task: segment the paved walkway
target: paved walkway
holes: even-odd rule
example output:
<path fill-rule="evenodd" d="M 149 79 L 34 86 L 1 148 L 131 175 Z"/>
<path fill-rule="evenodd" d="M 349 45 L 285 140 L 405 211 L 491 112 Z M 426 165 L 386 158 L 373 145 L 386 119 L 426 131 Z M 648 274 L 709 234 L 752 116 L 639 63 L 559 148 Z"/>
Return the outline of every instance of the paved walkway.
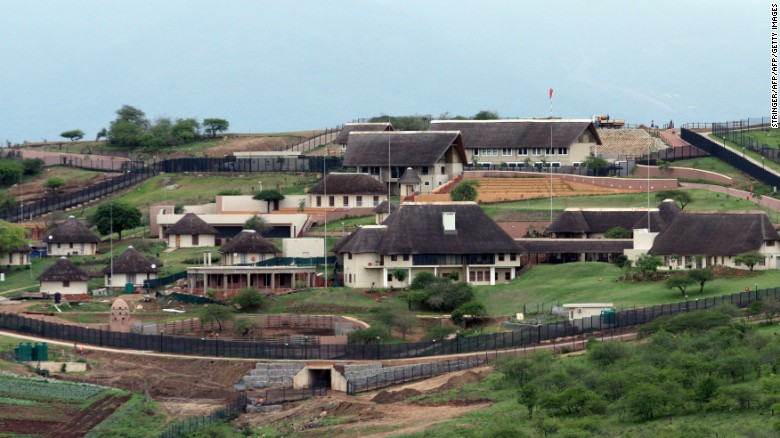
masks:
<path fill-rule="evenodd" d="M 760 207 L 768 208 L 775 211 L 780 212 L 780 200 L 767 196 L 762 196 L 754 197 L 750 192 L 743 190 L 715 185 L 696 183 L 680 183 L 681 188 L 698 189 L 702 189 L 725 194 L 728 196 L 735 196 L 743 198 L 754 203 Z"/>
<path fill-rule="evenodd" d="M 660 131 L 660 138 L 672 148 L 686 146 L 690 146 L 691 145 L 679 137 L 680 131 L 679 127 L 678 128 Z"/>

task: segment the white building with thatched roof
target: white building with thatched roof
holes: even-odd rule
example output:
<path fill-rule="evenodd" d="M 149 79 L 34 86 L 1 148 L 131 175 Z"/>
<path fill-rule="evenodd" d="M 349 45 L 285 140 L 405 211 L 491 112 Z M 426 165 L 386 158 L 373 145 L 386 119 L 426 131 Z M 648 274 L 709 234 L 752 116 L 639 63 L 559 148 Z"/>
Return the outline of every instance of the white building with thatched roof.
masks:
<path fill-rule="evenodd" d="M 144 280 L 150 280 L 158 278 L 159 268 L 156 260 L 144 256 L 130 245 L 123 253 L 113 259 L 113 264 L 109 263 L 102 271 L 105 286 L 113 288 L 125 288 L 128 283 L 132 283 L 134 288 L 138 288 L 143 286 Z"/>
<path fill-rule="evenodd" d="M 47 293 L 51 295 L 58 293 L 69 296 L 88 296 L 88 287 L 87 283 L 90 278 L 87 273 L 65 257 L 63 256 L 53 264 L 46 268 L 39 277 L 40 285 L 40 292 Z"/>
<path fill-rule="evenodd" d="M 32 248 L 29 246 L 23 246 L 14 248 L 4 254 L 0 254 L 0 265 L 11 266 L 25 266 L 30 264 L 30 253 L 32 252 Z"/>
<path fill-rule="evenodd" d="M 474 202 L 451 202 L 447 203 L 404 203 L 394 210 L 383 225 L 363 227 L 346 236 L 338 242 L 334 249 L 344 270 L 344 285 L 351 287 L 406 287 L 420 272 L 428 272 L 438 276 L 454 277 L 472 284 L 491 285 L 501 282 L 507 282 L 514 278 L 520 265 L 519 248 L 511 237 L 502 229 Z M 401 282 L 394 273 L 399 270 L 405 272 L 405 279 Z"/>
<path fill-rule="evenodd" d="M 345 123 L 335 140 L 332 142 L 342 146 L 342 150 L 346 150 L 349 136 L 351 132 L 375 132 L 394 131 L 390 122 L 367 122 L 365 123 Z"/>
<path fill-rule="evenodd" d="M 499 165 L 504 161 L 511 170 L 529 163 L 534 167 L 550 166 L 554 167 L 574 165 L 585 160 L 591 153 L 595 153 L 601 142 L 597 129 L 590 119 L 502 119 L 498 120 L 432 120 L 429 130 L 459 131 L 462 137 L 465 152 L 472 164 L 474 160 L 481 165 Z"/>
<path fill-rule="evenodd" d="M 378 133 L 368 132 L 353 132 L 349 134 L 347 148 L 342 165 L 347 168 L 356 168 L 359 172 L 369 174 L 385 185 L 390 184 L 393 192 L 399 193 L 398 183 L 406 172 L 413 171 L 419 179 L 419 192 L 425 194 L 429 193 L 462 172 L 467 160 L 463 139 L 458 131 L 391 131 Z"/>
<path fill-rule="evenodd" d="M 222 255 L 221 262 L 222 266 L 252 264 L 274 258 L 280 251 L 271 243 L 254 230 L 244 230 L 220 247 L 219 251 Z"/>
<path fill-rule="evenodd" d="M 364 173 L 340 173 L 334 172 L 329 174 L 312 187 L 308 192 L 308 202 L 310 207 L 339 208 L 350 208 L 375 207 L 388 197 L 387 187 L 368 174 Z"/>
<path fill-rule="evenodd" d="M 46 233 L 45 242 L 47 246 L 47 254 L 50 256 L 93 255 L 97 254 L 100 239 L 94 234 L 81 222 L 72 215 L 67 220 L 57 226 L 53 229 Z"/>
<path fill-rule="evenodd" d="M 165 230 L 164 235 L 167 239 L 169 247 L 181 248 L 196 247 L 211 247 L 215 246 L 215 237 L 218 231 L 193 213 L 187 213 L 174 224 L 169 227 Z"/>

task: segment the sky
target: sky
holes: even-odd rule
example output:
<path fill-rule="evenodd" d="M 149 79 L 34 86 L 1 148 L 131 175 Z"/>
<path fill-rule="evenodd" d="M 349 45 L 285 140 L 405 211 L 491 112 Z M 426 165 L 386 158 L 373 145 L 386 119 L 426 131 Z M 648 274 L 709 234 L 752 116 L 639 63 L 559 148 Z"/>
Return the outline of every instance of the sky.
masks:
<path fill-rule="evenodd" d="M 497 111 L 504 118 L 547 117 L 550 113 L 549 88 L 554 88 L 552 114 L 565 118 L 587 118 L 603 113 L 631 124 L 709 122 L 770 115 L 770 3 L 762 1 L 687 0 L 640 2 L 610 1 L 384 0 L 272 1 L 135 0 L 131 2 L 96 0 L 0 0 L 0 142 L 58 140 L 60 132 L 81 128 L 89 139 L 116 118 L 115 111 L 126 104 L 143 110 L 149 118 L 224 118 L 230 122 L 230 132 L 273 133 L 325 128 L 377 115 L 445 114 L 470 116 L 481 110 Z"/>

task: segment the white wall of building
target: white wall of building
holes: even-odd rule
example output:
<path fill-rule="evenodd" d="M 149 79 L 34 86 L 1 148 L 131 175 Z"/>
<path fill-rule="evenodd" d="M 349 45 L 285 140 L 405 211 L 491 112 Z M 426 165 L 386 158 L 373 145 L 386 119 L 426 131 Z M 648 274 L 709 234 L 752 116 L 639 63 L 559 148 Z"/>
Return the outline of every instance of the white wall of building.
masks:
<path fill-rule="evenodd" d="M 52 295 L 58 292 L 64 295 L 84 295 L 88 294 L 88 287 L 86 281 L 71 281 L 68 286 L 65 286 L 63 282 L 59 281 L 42 281 L 40 284 L 40 292 L 48 293 Z"/>
<path fill-rule="evenodd" d="M 192 235 L 188 234 L 182 235 L 168 235 L 168 247 L 172 248 L 175 247 L 179 248 L 202 247 L 211 247 L 216 246 L 215 241 L 215 236 L 210 234 L 202 234 L 198 235 L 198 245 L 193 244 L 193 240 Z"/>
<path fill-rule="evenodd" d="M 288 238 L 282 240 L 283 257 L 297 257 L 301 258 L 314 257 L 324 257 L 325 253 L 323 238 Z"/>
<path fill-rule="evenodd" d="M 57 256 L 80 255 L 95 255 L 97 252 L 97 243 L 47 243 L 48 251 L 48 256 Z"/>

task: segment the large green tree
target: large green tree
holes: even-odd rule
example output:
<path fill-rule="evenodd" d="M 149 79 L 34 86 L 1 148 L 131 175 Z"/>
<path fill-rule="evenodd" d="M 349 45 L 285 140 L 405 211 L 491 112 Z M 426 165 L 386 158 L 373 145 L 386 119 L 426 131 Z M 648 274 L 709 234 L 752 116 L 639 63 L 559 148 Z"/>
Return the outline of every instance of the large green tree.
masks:
<path fill-rule="evenodd" d="M 734 259 L 735 262 L 744 264 L 748 267 L 751 272 L 757 263 L 765 258 L 763 254 L 753 251 L 755 252 L 748 252 L 737 255 Z"/>
<path fill-rule="evenodd" d="M 715 277 L 714 271 L 711 269 L 695 269 L 697 270 L 692 270 L 688 273 L 688 277 L 695 283 L 700 284 L 700 293 L 702 293 L 704 285 L 709 281 L 713 280 Z"/>
<path fill-rule="evenodd" d="M 496 111 L 485 110 L 481 110 L 472 117 L 473 120 L 492 120 L 499 119 L 500 117 L 498 112 Z"/>
<path fill-rule="evenodd" d="M 211 137 L 215 137 L 218 133 L 226 131 L 229 129 L 229 123 L 227 120 L 219 118 L 205 118 L 202 124 L 205 131 L 210 134 Z"/>
<path fill-rule="evenodd" d="M 680 208 L 683 209 L 693 200 L 692 196 L 687 191 L 681 190 L 665 190 L 656 192 L 655 197 L 659 202 L 667 199 L 671 199 L 679 203 Z"/>
<path fill-rule="evenodd" d="M 10 185 L 18 182 L 20 178 L 24 172 L 24 167 L 21 162 L 15 160 L 5 159 L 0 159 L 0 184 Z"/>
<path fill-rule="evenodd" d="M 267 231 L 272 228 L 265 219 L 258 215 L 255 215 L 250 218 L 244 223 L 243 229 L 256 231 L 258 233 L 262 233 Z"/>
<path fill-rule="evenodd" d="M 463 181 L 453 188 L 450 193 L 450 197 L 452 201 L 476 201 L 478 194 L 476 187 L 480 184 L 476 181 Z"/>
<path fill-rule="evenodd" d="M 607 162 L 603 158 L 593 155 L 589 155 L 591 156 L 586 157 L 583 163 L 586 167 L 594 172 L 594 175 L 599 175 L 603 169 L 607 168 Z"/>
<path fill-rule="evenodd" d="M 267 208 L 269 214 L 271 210 L 271 205 L 272 201 L 275 205 L 278 205 L 278 202 L 286 198 L 282 193 L 275 189 L 267 189 L 261 191 L 254 195 L 253 199 L 258 200 L 262 200 L 267 202 Z"/>
<path fill-rule="evenodd" d="M 98 231 L 103 235 L 109 235 L 112 231 L 118 233 L 120 241 L 122 237 L 122 231 L 135 228 L 141 225 L 141 212 L 136 208 L 127 204 L 116 202 L 108 202 L 100 205 L 91 219 L 96 226 Z"/>
<path fill-rule="evenodd" d="M 223 329 L 222 323 L 231 320 L 235 318 L 235 312 L 231 309 L 229 307 L 217 304 L 208 304 L 198 309 L 197 311 L 199 318 L 202 323 L 216 322 L 218 324 L 220 333 Z"/>
<path fill-rule="evenodd" d="M 85 135 L 83 131 L 79 129 L 73 129 L 75 130 L 70 130 L 62 132 L 60 135 L 61 137 L 66 138 L 72 141 L 74 141 L 81 140 L 84 136 Z"/>
<path fill-rule="evenodd" d="M 186 118 L 184 119 L 177 119 L 176 123 L 172 127 L 172 133 L 179 143 L 187 143 L 193 141 L 199 137 L 200 124 L 195 118 Z"/>
<path fill-rule="evenodd" d="M 696 283 L 696 281 L 688 276 L 675 275 L 670 277 L 666 280 L 665 285 L 668 289 L 679 289 L 681 293 L 684 297 L 687 287 L 688 287 Z"/>
<path fill-rule="evenodd" d="M 108 133 L 108 139 L 110 144 L 121 147 L 131 148 L 138 147 L 143 136 L 149 128 L 149 123 L 144 112 L 137 108 L 127 105 L 125 105 L 115 112 L 117 116 L 115 120 L 111 122 Z"/>
<path fill-rule="evenodd" d="M 23 246 L 27 244 L 27 233 L 24 227 L 0 220 L 0 254 L 6 253 L 15 248 Z"/>

